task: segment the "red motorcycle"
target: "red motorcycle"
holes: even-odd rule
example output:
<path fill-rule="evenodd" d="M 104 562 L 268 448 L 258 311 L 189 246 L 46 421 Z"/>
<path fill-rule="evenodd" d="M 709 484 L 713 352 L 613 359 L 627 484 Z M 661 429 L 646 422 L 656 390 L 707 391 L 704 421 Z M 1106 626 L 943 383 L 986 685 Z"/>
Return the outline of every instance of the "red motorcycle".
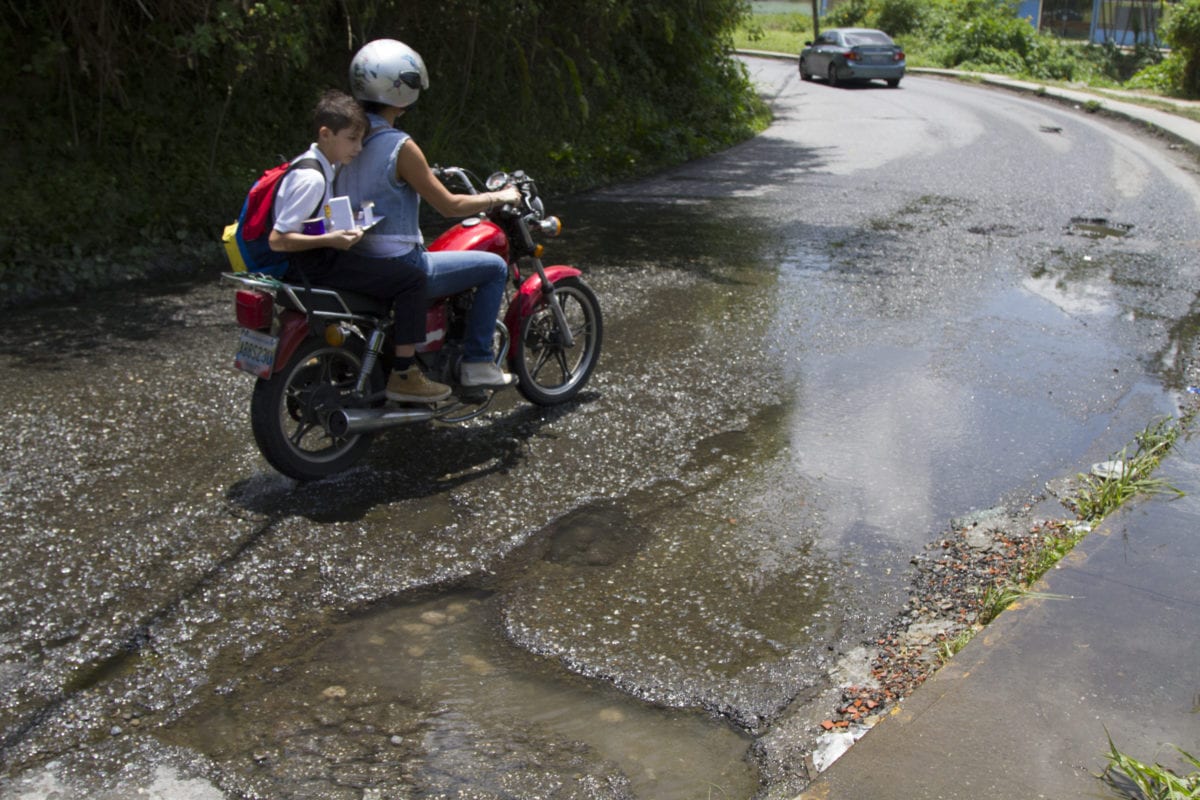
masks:
<path fill-rule="evenodd" d="M 251 402 L 251 423 L 256 443 L 266 460 L 281 473 L 300 480 L 314 480 L 346 470 L 363 457 L 375 433 L 395 426 L 421 422 L 460 423 L 484 413 L 496 390 L 461 387 L 457 382 L 466 315 L 473 292 L 433 300 L 427 312 L 427 339 L 416 355 L 430 378 L 454 387 L 452 398 L 434 405 L 397 404 L 386 401 L 384 386 L 392 355 L 390 303 L 351 292 L 285 282 L 257 274 L 225 273 L 222 278 L 236 284 L 236 315 L 241 330 L 234 366 L 257 376 Z M 600 355 L 603 330 L 599 301 L 576 268 L 564 265 L 544 266 L 534 234 L 556 237 L 563 229 L 558 218 L 546 215 L 533 178 L 522 172 L 491 175 L 485 186 L 494 190 L 511 183 L 521 189 L 521 202 L 461 221 L 429 245 L 430 250 L 481 250 L 497 253 L 508 262 L 512 281 L 495 328 L 497 364 L 507 364 L 518 379 L 517 390 L 533 404 L 548 406 L 571 401 L 588 382 Z M 434 171 L 449 186 L 455 181 L 471 193 L 477 193 L 476 180 L 462 168 L 439 168 Z"/>

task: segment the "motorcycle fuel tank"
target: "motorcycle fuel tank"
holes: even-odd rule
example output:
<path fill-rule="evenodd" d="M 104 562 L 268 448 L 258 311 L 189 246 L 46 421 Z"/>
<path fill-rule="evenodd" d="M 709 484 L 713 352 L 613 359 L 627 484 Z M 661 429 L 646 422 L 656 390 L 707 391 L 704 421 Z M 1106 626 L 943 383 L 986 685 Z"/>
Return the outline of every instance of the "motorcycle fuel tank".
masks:
<path fill-rule="evenodd" d="M 428 246 L 429 251 L 481 251 L 494 253 L 509 261 L 508 241 L 506 236 L 498 226 L 489 220 L 477 217 L 473 217 L 459 223 L 443 233 Z"/>

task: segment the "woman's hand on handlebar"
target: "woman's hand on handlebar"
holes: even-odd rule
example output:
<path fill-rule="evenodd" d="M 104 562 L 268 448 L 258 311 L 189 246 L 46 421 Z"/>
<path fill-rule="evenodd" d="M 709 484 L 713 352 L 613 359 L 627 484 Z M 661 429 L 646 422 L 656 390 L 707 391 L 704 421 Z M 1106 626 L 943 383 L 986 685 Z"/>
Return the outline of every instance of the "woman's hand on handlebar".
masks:
<path fill-rule="evenodd" d="M 491 193 L 495 201 L 495 205 L 514 205 L 520 202 L 522 198 L 522 193 L 516 186 L 511 184 L 501 189 Z"/>

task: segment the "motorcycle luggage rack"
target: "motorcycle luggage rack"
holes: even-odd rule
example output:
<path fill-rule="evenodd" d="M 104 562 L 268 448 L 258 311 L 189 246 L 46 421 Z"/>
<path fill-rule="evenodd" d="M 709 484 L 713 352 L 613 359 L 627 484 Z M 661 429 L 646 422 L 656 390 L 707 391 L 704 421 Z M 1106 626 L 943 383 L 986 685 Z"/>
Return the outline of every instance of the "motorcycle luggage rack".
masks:
<path fill-rule="evenodd" d="M 264 290 L 277 295 L 282 293 L 290 306 L 299 312 L 315 318 L 360 321 L 373 321 L 378 318 L 387 316 L 386 306 L 380 301 L 363 296 L 364 301 L 381 306 L 379 314 L 371 316 L 352 310 L 346 303 L 342 294 L 335 290 L 312 287 L 302 287 L 284 282 L 268 276 L 250 273 L 222 273 L 222 278 L 230 282 L 240 284 L 248 288 Z M 308 308 L 300 298 L 300 294 L 309 295 L 310 303 L 315 306 L 325 300 L 331 308 Z"/>

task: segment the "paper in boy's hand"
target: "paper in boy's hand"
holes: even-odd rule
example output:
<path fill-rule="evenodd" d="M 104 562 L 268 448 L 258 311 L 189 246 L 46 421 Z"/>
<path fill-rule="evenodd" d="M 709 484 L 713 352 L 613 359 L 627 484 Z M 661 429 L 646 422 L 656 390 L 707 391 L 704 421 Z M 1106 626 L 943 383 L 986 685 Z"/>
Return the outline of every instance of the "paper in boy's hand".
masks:
<path fill-rule="evenodd" d="M 350 200 L 347 196 L 332 197 L 324 207 L 325 231 L 354 230 L 356 226 Z"/>

